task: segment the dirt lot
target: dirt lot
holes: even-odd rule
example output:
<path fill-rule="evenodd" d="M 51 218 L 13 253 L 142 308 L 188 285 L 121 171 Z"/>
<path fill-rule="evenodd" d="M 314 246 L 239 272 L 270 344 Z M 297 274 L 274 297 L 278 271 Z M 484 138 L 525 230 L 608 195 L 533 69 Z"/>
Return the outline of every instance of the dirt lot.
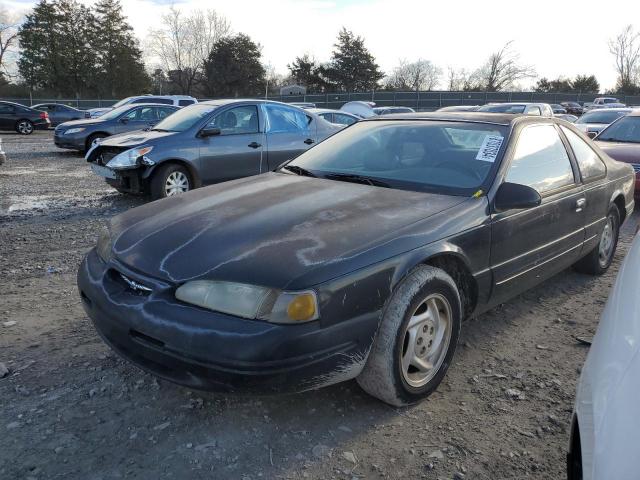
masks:
<path fill-rule="evenodd" d="M 4 133 L 3 140 L 9 159 L 0 169 L 0 357 L 11 373 L 0 381 L 0 479 L 150 479 L 171 478 L 220 479 L 301 478 L 318 479 L 395 478 L 460 479 L 562 478 L 575 385 L 588 348 L 576 341 L 578 336 L 591 337 L 638 218 L 636 214 L 625 226 L 614 265 L 606 276 L 594 279 L 568 270 L 539 287 L 465 324 L 454 364 L 437 392 L 425 402 L 409 409 L 393 409 L 365 395 L 354 381 L 299 395 L 260 398 L 204 394 L 159 381 L 117 358 L 100 340 L 80 307 L 75 285 L 75 272 L 83 254 L 94 245 L 100 225 L 113 215 L 142 203 L 144 199 L 122 197 L 90 173 L 81 155 L 56 150 L 49 132 L 38 132 L 26 138 Z M 515 389 L 521 393 L 510 397 L 506 390 Z"/>

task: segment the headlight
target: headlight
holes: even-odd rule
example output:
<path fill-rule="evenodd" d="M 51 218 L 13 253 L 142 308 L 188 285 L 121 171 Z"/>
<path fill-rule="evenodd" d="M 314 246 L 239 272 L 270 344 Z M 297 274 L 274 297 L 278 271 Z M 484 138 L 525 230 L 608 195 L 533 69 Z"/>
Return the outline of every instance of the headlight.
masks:
<path fill-rule="evenodd" d="M 143 156 L 142 163 L 146 165 L 152 165 L 155 163 L 144 156 L 153 150 L 153 146 L 146 146 L 144 147 L 138 147 L 123 152 L 115 156 L 112 160 L 108 162 L 106 166 L 113 169 L 128 169 L 138 167 L 137 159 Z"/>
<path fill-rule="evenodd" d="M 265 320 L 274 323 L 299 323 L 319 319 L 319 314 L 316 293 L 312 291 L 296 292 L 285 292 L 258 286 L 230 282 L 218 281 L 196 280 L 184 284 L 177 289 L 175 295 L 178 300 L 215 311 L 249 319 Z"/>
<path fill-rule="evenodd" d="M 100 233 L 96 248 L 96 251 L 100 258 L 106 263 L 111 259 L 112 255 L 112 243 L 111 232 L 107 227 L 103 227 Z"/>
<path fill-rule="evenodd" d="M 77 127 L 79 128 L 73 128 L 69 129 L 64 132 L 64 135 L 70 134 L 79 133 L 85 130 L 87 128 L 81 127 Z"/>

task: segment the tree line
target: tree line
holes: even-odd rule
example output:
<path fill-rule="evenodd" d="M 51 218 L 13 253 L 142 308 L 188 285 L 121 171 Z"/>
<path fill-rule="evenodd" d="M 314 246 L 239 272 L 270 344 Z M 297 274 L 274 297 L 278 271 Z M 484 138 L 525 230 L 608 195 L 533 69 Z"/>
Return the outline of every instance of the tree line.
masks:
<path fill-rule="evenodd" d="M 538 79 L 533 90 L 540 92 L 569 92 L 598 93 L 601 87 L 594 75 L 578 75 L 572 79 L 561 77 L 556 79 L 538 78 L 534 68 L 522 62 L 511 41 L 491 53 L 474 70 L 443 68 L 422 57 L 412 62 L 402 58 L 390 72 L 383 72 L 361 37 L 343 27 L 338 34 L 329 60 L 321 63 L 307 53 L 297 57 L 287 65 L 287 73 L 279 76 L 263 58 L 261 45 L 245 34 L 234 32 L 230 22 L 215 10 L 184 12 L 173 6 L 161 17 L 157 28 L 150 31 L 142 44 L 136 37 L 131 26 L 122 13 L 121 0 L 98 0 L 89 7 L 74 0 L 40 0 L 21 23 L 0 8 L 0 86 L 5 93 L 9 87 L 52 96 L 86 98 L 119 98 L 140 93 L 185 94 L 201 97 L 228 97 L 255 96 L 278 92 L 281 86 L 295 84 L 304 85 L 309 93 L 370 91 L 374 90 L 413 91 L 433 90 L 442 86 L 451 91 L 500 91 L 522 88 L 522 82 Z M 640 94 L 640 35 L 630 26 L 609 42 L 609 49 L 615 60 L 618 82 L 611 93 Z M 17 76 L 12 75 L 7 66 L 12 60 L 17 66 Z"/>

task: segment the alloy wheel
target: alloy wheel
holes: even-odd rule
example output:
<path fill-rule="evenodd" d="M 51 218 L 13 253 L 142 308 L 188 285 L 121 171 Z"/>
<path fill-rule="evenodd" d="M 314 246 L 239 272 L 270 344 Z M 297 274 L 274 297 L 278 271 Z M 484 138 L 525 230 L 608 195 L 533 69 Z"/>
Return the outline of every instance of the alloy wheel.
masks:
<path fill-rule="evenodd" d="M 30 122 L 26 121 L 22 121 L 18 123 L 17 129 L 20 134 L 25 134 L 23 135 L 31 134 L 33 131 L 33 126 Z"/>
<path fill-rule="evenodd" d="M 452 309 L 447 299 L 439 294 L 430 294 L 420 303 L 411 316 L 405 330 L 400 362 L 404 380 L 412 387 L 418 388 L 428 383 L 438 372 L 447 354 L 448 349 L 452 334 Z"/>
<path fill-rule="evenodd" d="M 172 171 L 168 176 L 165 183 L 165 190 L 166 196 L 171 196 L 189 191 L 189 180 L 186 174 L 182 172 L 178 171 Z"/>

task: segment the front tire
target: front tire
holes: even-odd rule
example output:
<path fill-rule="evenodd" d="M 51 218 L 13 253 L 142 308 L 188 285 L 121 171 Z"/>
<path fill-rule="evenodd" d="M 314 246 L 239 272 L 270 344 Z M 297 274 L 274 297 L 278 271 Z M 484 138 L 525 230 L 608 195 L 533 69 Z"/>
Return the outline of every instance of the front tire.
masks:
<path fill-rule="evenodd" d="M 614 204 L 610 208 L 606 218 L 606 222 L 597 244 L 592 251 L 576 263 L 574 267 L 579 272 L 592 275 L 602 275 L 607 271 L 613 260 L 618 242 L 620 222 L 620 214 L 618 209 Z"/>
<path fill-rule="evenodd" d="M 108 135 L 97 133 L 99 134 L 93 134 L 88 137 L 85 143 L 85 152 L 89 150 L 97 140 L 108 137 L 106 136 Z"/>
<path fill-rule="evenodd" d="M 461 325 L 461 300 L 456 284 L 450 276 L 442 270 L 431 266 L 420 266 L 410 273 L 397 288 L 384 311 L 380 326 L 363 370 L 357 379 L 360 386 L 369 394 L 393 406 L 402 406 L 418 402 L 429 396 L 442 381 L 455 353 Z"/>
<path fill-rule="evenodd" d="M 22 135 L 29 135 L 34 132 L 34 127 L 33 123 L 29 120 L 24 119 L 26 120 L 21 120 L 17 122 L 15 128 L 16 132 Z"/>
<path fill-rule="evenodd" d="M 159 199 L 187 192 L 193 188 L 193 182 L 187 169 L 179 164 L 169 163 L 159 167 L 152 177 L 150 184 L 150 192 L 153 200 Z"/>

